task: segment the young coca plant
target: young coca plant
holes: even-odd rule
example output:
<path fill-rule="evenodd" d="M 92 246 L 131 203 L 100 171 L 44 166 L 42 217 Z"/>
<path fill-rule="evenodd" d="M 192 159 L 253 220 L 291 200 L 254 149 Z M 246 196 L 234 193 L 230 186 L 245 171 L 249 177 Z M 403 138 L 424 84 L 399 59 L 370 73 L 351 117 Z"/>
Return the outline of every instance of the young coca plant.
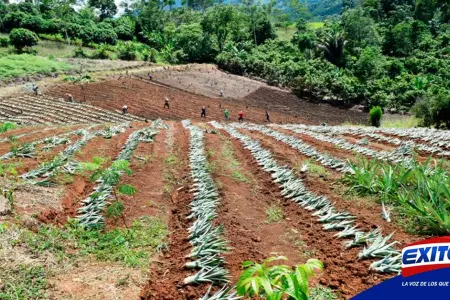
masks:
<path fill-rule="evenodd" d="M 130 196 L 137 194 L 137 190 L 134 186 L 126 184 L 118 187 L 117 190 L 113 189 L 113 194 L 115 198 L 115 201 L 110 204 L 107 209 L 106 214 L 107 218 L 113 217 L 115 221 L 116 226 L 117 225 L 117 221 L 119 217 L 122 219 L 124 224 L 127 229 L 128 227 L 123 213 L 124 211 L 124 207 L 123 202 L 119 200 L 118 194 L 120 194 Z"/>
<path fill-rule="evenodd" d="M 255 262 L 249 261 L 243 263 L 244 270 L 239 277 L 237 284 L 237 293 L 241 296 L 252 297 L 257 296 L 269 300 L 291 299 L 300 300 L 304 300 L 308 299 L 308 294 L 309 279 L 315 275 L 317 271 L 323 269 L 323 263 L 316 259 L 310 259 L 304 264 L 298 265 L 294 268 L 284 265 L 272 265 L 273 262 L 281 260 L 288 260 L 283 255 L 276 257 L 270 257 L 266 259 L 260 264 Z"/>
<path fill-rule="evenodd" d="M 106 214 L 108 218 L 113 217 L 117 225 L 118 217 L 122 218 L 124 225 L 128 228 L 124 215 L 123 216 L 124 206 L 120 200 L 118 194 L 130 196 L 137 194 L 137 190 L 134 186 L 126 184 L 118 186 L 120 179 L 121 173 L 126 173 L 131 176 L 132 172 L 129 166 L 129 162 L 125 160 L 118 160 L 113 163 L 111 167 L 105 170 L 100 170 L 93 174 L 93 178 L 97 178 L 101 180 L 103 184 L 113 187 L 112 189 L 112 193 L 114 197 L 114 201 L 109 205 L 107 209 Z"/>

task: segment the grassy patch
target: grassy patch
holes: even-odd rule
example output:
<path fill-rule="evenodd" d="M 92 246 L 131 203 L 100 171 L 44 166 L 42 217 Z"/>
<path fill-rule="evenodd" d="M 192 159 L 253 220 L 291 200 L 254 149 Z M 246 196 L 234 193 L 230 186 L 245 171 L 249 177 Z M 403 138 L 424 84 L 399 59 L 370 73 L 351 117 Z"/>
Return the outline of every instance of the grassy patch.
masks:
<path fill-rule="evenodd" d="M 0 177 L 7 177 L 11 179 L 17 179 L 18 173 L 17 168 L 21 167 L 23 164 L 23 163 L 19 161 L 19 162 L 8 163 L 4 162 L 0 162 Z"/>
<path fill-rule="evenodd" d="M 39 229 L 38 233 L 28 232 L 22 236 L 22 242 L 26 243 L 28 247 L 38 255 L 45 251 L 49 251 L 55 254 L 60 259 L 67 256 L 82 256 L 91 255 L 99 260 L 104 261 L 119 262 L 128 267 L 142 267 L 147 265 L 152 248 L 155 251 L 163 242 L 168 232 L 165 224 L 161 219 L 154 217 L 148 217 L 133 221 L 131 228 L 119 228 L 106 232 L 95 230 L 86 230 L 73 221 L 70 222 L 62 229 L 52 226 L 46 226 Z"/>
<path fill-rule="evenodd" d="M 297 30 L 295 27 L 278 27 L 280 28 L 276 28 L 276 34 L 280 40 L 289 41 L 291 40 Z"/>
<path fill-rule="evenodd" d="M 309 22 L 308 25 L 309 28 L 314 30 L 324 27 L 325 23 L 323 22 Z"/>
<path fill-rule="evenodd" d="M 339 298 L 335 293 L 334 291 L 327 287 L 321 286 L 322 285 L 318 285 L 311 288 L 310 291 L 309 299 L 312 300 L 335 300 Z"/>
<path fill-rule="evenodd" d="M 0 299 L 48 299 L 45 291 L 47 284 L 46 274 L 42 265 L 31 266 L 23 265 L 23 264 L 7 270 L 2 270 L 0 277 L 2 284 L 2 289 L 0 292 Z"/>
<path fill-rule="evenodd" d="M 14 123 L 8 122 L 4 122 L 6 123 L 0 123 L 0 133 L 3 133 L 13 129 L 17 128 L 17 125 Z"/>
<path fill-rule="evenodd" d="M 58 173 L 55 178 L 55 183 L 59 185 L 65 185 L 70 184 L 74 182 L 74 178 L 71 174 L 65 173 Z"/>
<path fill-rule="evenodd" d="M 274 223 L 279 222 L 284 219 L 283 211 L 281 208 L 275 205 L 273 205 L 266 209 L 266 223 Z"/>
<path fill-rule="evenodd" d="M 221 150 L 221 156 L 228 164 L 226 165 L 227 169 L 230 173 L 230 176 L 233 180 L 244 183 L 248 183 L 250 182 L 248 178 L 244 175 L 241 169 L 240 164 L 236 159 L 234 156 L 232 142 L 228 139 L 222 136 L 221 137 L 221 138 L 223 142 Z"/>
<path fill-rule="evenodd" d="M 236 170 L 233 170 L 231 173 L 231 178 L 235 180 L 235 181 L 244 182 L 242 183 L 247 183 L 249 182 L 247 178 L 243 174 Z"/>
<path fill-rule="evenodd" d="M 164 168 L 163 173 L 164 183 L 164 187 L 163 187 L 165 195 L 169 195 L 173 192 L 174 187 L 177 183 L 176 179 L 176 175 L 179 165 L 180 162 L 176 152 L 172 152 L 171 151 L 164 161 Z"/>
<path fill-rule="evenodd" d="M 79 47 L 72 45 L 68 45 L 70 44 L 55 41 L 43 40 L 41 39 L 38 44 L 35 48 L 37 51 L 38 55 L 47 57 L 51 56 L 65 58 L 71 57 L 74 55 L 74 51 Z M 94 51 L 93 49 L 85 47 L 81 47 L 86 54 L 91 55 Z"/>
<path fill-rule="evenodd" d="M 298 164 L 294 167 L 297 172 L 300 171 L 306 164 L 307 168 L 307 173 L 313 174 L 318 176 L 325 177 L 329 175 L 328 170 L 327 172 L 326 168 L 321 165 L 318 164 L 311 160 L 307 160 L 300 164 Z"/>
<path fill-rule="evenodd" d="M 22 54 L 20 55 L 11 55 L 0 57 L 0 80 L 5 80 L 10 78 L 15 77 L 34 74 L 46 74 L 68 70 L 71 68 L 69 65 L 42 57 L 35 56 L 27 54 Z"/>
<path fill-rule="evenodd" d="M 164 241 L 168 233 L 167 225 L 159 218 L 151 217 L 135 220 L 130 228 L 119 228 L 107 232 L 91 230 L 86 230 L 78 225 L 75 221 L 71 220 L 62 228 L 51 225 L 40 227 L 36 233 L 20 226 L 0 223 L 0 255 L 8 259 L 1 260 L 0 267 L 0 299 L 48 299 L 46 292 L 48 285 L 47 279 L 68 265 L 91 259 L 117 263 L 130 268 L 147 268 L 151 256 L 165 245 Z"/>
<path fill-rule="evenodd" d="M 389 117 L 384 117 L 381 121 L 381 127 L 390 128 L 411 128 L 416 127 L 420 124 L 419 123 L 420 120 L 416 118 L 413 116 L 395 116 L 388 118 Z"/>

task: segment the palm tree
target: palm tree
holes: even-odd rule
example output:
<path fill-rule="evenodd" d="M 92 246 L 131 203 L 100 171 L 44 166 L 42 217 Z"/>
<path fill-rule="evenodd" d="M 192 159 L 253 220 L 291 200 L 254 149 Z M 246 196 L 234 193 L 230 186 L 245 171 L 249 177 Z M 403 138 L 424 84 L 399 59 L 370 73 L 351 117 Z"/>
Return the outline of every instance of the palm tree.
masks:
<path fill-rule="evenodd" d="M 324 37 L 321 38 L 318 44 L 318 48 L 322 50 L 326 59 L 331 63 L 339 67 L 343 67 L 343 59 L 344 49 L 347 43 L 347 41 L 345 37 L 345 33 L 335 27 L 334 29 L 325 33 Z"/>

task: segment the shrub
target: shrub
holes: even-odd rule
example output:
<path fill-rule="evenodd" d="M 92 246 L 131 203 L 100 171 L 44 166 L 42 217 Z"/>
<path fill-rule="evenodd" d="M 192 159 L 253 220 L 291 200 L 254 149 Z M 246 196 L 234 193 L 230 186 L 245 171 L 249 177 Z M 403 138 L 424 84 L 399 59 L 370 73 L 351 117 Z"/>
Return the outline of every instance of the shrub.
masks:
<path fill-rule="evenodd" d="M 33 32 L 29 30 L 23 28 L 19 28 L 17 29 L 13 29 L 10 34 L 9 37 L 11 44 L 20 52 L 26 47 L 31 47 L 37 45 L 37 44 L 39 40 L 38 36 Z"/>
<path fill-rule="evenodd" d="M 99 59 L 109 59 L 110 57 L 109 49 L 108 45 L 104 44 L 102 44 L 98 46 L 96 50 L 92 56 L 92 58 Z"/>
<path fill-rule="evenodd" d="M 434 126 L 437 128 L 445 127 L 444 128 L 450 129 L 450 93 L 446 92 L 441 92 L 437 95 L 428 95 L 425 99 L 418 103 L 414 106 L 413 111 L 418 118 L 422 119 L 422 123 L 421 125 L 429 127 L 430 126 Z"/>
<path fill-rule="evenodd" d="M 10 43 L 9 39 L 7 38 L 0 38 L 0 47 L 8 47 Z"/>
<path fill-rule="evenodd" d="M 81 47 L 79 47 L 75 49 L 73 55 L 74 58 L 84 58 L 88 57 L 88 56 Z"/>
<path fill-rule="evenodd" d="M 127 42 L 120 44 L 119 49 L 119 56 L 118 54 L 119 59 L 131 61 L 133 60 L 137 60 L 137 49 L 136 45 L 132 42 Z"/>
<path fill-rule="evenodd" d="M 383 112 L 382 111 L 381 107 L 377 106 L 373 107 L 372 107 L 369 113 L 369 120 L 372 126 L 379 127 L 380 125 L 381 120 Z"/>
<path fill-rule="evenodd" d="M 21 27 L 22 21 L 28 15 L 20 11 L 15 11 L 9 13 L 4 17 L 2 25 L 3 29 L 7 32 L 11 31 L 12 29 Z"/>

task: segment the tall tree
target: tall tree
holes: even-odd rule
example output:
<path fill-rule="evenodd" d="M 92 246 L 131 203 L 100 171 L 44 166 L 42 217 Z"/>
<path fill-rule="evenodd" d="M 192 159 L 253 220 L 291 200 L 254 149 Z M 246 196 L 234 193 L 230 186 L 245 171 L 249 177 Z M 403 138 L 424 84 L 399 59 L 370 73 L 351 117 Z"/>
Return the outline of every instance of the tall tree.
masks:
<path fill-rule="evenodd" d="M 216 3 L 216 1 L 214 0 L 182 0 L 182 4 L 187 6 L 195 10 L 199 10 L 203 12 L 209 7 L 210 7 Z"/>
<path fill-rule="evenodd" d="M 105 18 L 112 17 L 117 13 L 117 7 L 114 1 L 115 0 L 89 0 L 88 3 L 89 6 L 98 9 L 100 13 L 99 18 L 100 16 L 100 20 L 104 20 Z"/>
<path fill-rule="evenodd" d="M 345 34 L 339 27 L 335 25 L 329 30 L 325 32 L 323 38 L 322 36 L 317 47 L 322 50 L 326 59 L 331 63 L 341 68 L 344 64 L 343 60 L 344 54 L 344 49 L 347 43 L 346 39 Z"/>
<path fill-rule="evenodd" d="M 203 30 L 205 32 L 216 36 L 220 51 L 224 50 L 224 46 L 227 39 L 232 31 L 232 23 L 235 22 L 237 11 L 233 6 L 229 5 L 217 5 L 207 10 L 201 24 L 202 24 Z"/>

